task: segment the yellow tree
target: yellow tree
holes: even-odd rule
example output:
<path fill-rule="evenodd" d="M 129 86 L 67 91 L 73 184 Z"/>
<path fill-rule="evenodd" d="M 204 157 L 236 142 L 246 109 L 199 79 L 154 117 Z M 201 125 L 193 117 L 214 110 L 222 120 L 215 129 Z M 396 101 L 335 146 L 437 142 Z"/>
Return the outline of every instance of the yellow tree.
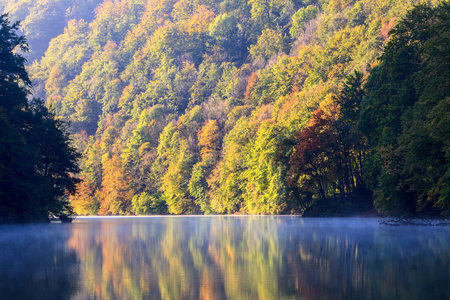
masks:
<path fill-rule="evenodd" d="M 131 199 L 132 201 L 133 192 L 130 185 L 130 179 L 124 168 L 120 157 L 114 155 L 111 159 L 107 160 L 103 166 L 103 175 L 102 190 L 100 193 L 100 207 L 99 214 L 128 214 L 132 212 Z"/>
<path fill-rule="evenodd" d="M 89 182 L 84 179 L 81 183 L 78 184 L 77 189 L 77 195 L 70 195 L 70 202 L 72 206 L 74 212 L 78 215 L 89 215 L 96 214 L 98 207 L 98 202 L 95 195 L 93 183 Z"/>
<path fill-rule="evenodd" d="M 195 199 L 195 203 L 200 206 L 201 210 L 206 213 L 210 213 L 211 211 L 209 198 L 207 195 L 208 186 L 207 182 L 207 178 L 211 173 L 218 159 L 221 141 L 221 137 L 218 125 L 216 120 L 209 120 L 198 132 L 198 144 L 200 148 L 201 160 L 194 165 L 192 169 L 191 176 L 188 187 L 190 193 Z"/>
<path fill-rule="evenodd" d="M 210 156 L 216 156 L 220 148 L 220 134 L 218 125 L 216 120 L 211 120 L 205 124 L 198 133 L 199 145 L 202 148 L 200 149 L 202 160 L 206 160 Z"/>

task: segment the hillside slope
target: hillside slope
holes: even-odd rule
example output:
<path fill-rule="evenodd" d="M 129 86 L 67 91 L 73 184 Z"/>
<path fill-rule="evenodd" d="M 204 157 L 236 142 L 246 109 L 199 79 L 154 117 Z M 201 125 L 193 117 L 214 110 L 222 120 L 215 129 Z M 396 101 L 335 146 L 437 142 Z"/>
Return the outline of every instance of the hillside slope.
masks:
<path fill-rule="evenodd" d="M 52 40 L 44 56 L 30 67 L 36 92 L 44 97 L 60 116 L 70 121 L 76 145 L 83 153 L 80 193 L 71 199 L 77 214 L 222 213 L 271 214 L 301 212 L 321 199 L 344 205 L 352 198 L 367 194 L 363 162 L 368 152 L 367 141 L 358 130 L 359 108 L 363 94 L 362 87 L 371 68 L 377 65 L 376 61 L 389 37 L 389 31 L 404 17 L 415 1 L 393 0 L 389 1 L 349 0 L 316 1 L 210 0 L 106 0 L 98 6 L 93 21 L 71 20 L 62 34 Z"/>

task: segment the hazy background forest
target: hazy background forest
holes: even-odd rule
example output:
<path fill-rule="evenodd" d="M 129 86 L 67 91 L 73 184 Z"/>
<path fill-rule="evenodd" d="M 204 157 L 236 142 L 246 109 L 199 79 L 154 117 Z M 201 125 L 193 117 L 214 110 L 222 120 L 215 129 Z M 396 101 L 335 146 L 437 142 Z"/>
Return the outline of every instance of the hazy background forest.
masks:
<path fill-rule="evenodd" d="M 408 13 L 418 1 L 400 0 L 302 0 L 38 0 L 7 0 L 0 3 L 0 11 L 9 12 L 10 20 L 20 20 L 32 51 L 26 55 L 34 96 L 44 99 L 59 118 L 69 122 L 74 146 L 82 153 L 79 191 L 69 199 L 76 214 L 221 214 L 225 213 L 260 214 L 304 213 L 315 209 L 318 214 L 346 213 L 355 208 L 371 208 L 372 202 L 379 211 L 393 215 L 421 213 L 450 213 L 450 188 L 449 5 L 447 1 L 428 1 Z"/>

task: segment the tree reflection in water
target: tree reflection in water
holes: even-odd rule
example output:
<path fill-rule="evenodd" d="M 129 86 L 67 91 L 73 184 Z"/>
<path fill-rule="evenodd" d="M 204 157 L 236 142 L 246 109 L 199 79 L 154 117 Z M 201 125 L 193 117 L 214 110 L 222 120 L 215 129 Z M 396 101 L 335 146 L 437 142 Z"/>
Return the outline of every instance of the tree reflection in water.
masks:
<path fill-rule="evenodd" d="M 303 219 L 292 217 L 171 217 L 84 219 L 75 222 L 69 242 L 69 248 L 75 250 L 80 261 L 80 298 L 118 299 L 299 299 L 343 299 L 350 298 L 381 299 L 395 298 L 420 299 L 425 295 L 435 299 L 449 296 L 449 245 L 447 228 L 391 228 L 379 226 L 376 220 L 326 219 Z"/>
<path fill-rule="evenodd" d="M 71 224 L 0 226 L 0 299 L 300 299 L 450 299 L 449 228 L 391 227 L 379 226 L 377 220 L 351 219 L 305 219 L 293 217 L 223 217 L 86 218 L 79 218 Z"/>
<path fill-rule="evenodd" d="M 0 225 L 0 299 L 69 299 L 75 296 L 76 292 L 80 290 L 78 283 L 79 275 L 79 263 L 75 251 L 67 248 L 67 244 L 70 234 L 70 224 L 43 224 L 39 225 Z"/>

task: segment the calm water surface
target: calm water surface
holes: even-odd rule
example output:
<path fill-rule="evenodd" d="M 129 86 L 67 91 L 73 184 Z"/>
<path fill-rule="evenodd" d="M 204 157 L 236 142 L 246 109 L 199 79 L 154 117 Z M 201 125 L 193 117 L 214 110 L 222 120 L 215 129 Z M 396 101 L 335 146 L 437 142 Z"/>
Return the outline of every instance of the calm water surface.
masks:
<path fill-rule="evenodd" d="M 450 299 L 450 227 L 381 227 L 376 219 L 314 219 L 291 217 L 224 217 L 144 217 L 78 218 L 71 224 L 61 224 L 0 226 L 0 299 Z"/>

